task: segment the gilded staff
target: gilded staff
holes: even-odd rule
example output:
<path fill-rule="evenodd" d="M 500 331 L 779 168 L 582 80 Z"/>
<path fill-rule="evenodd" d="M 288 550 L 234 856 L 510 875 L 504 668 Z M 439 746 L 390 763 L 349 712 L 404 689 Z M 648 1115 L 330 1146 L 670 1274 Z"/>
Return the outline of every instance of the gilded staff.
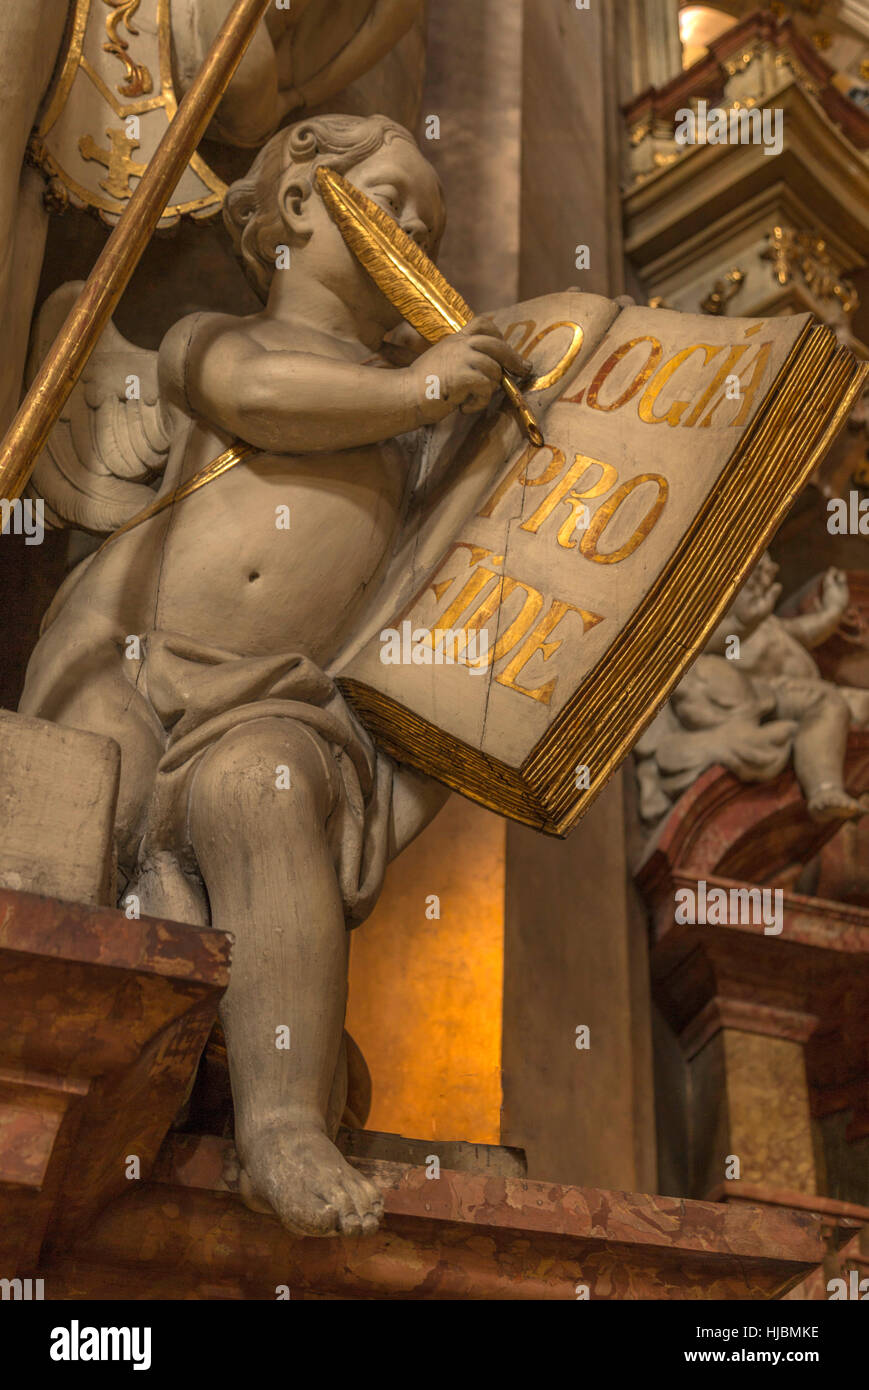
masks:
<path fill-rule="evenodd" d="M 0 446 L 0 497 L 12 500 L 20 496 L 50 432 L 119 301 L 159 221 L 182 172 L 195 151 L 259 23 L 272 0 L 236 0 L 193 83 L 177 111 L 52 346 Z"/>

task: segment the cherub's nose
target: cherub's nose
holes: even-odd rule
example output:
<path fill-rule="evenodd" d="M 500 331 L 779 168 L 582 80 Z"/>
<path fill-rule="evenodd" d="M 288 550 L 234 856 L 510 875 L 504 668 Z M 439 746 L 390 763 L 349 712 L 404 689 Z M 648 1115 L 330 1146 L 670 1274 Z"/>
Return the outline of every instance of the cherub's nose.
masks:
<path fill-rule="evenodd" d="M 423 249 L 426 249 L 430 238 L 430 230 L 419 218 L 411 218 L 405 220 L 401 225 L 404 232 Z"/>

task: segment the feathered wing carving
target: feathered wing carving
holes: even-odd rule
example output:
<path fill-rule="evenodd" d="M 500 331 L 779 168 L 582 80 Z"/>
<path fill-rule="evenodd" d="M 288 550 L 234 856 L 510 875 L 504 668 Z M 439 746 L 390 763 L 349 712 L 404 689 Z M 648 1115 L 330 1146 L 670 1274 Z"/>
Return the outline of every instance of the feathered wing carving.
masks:
<path fill-rule="evenodd" d="M 112 532 L 141 511 L 155 496 L 154 484 L 165 467 L 171 437 L 159 399 L 156 352 L 133 345 L 110 322 L 63 409 L 36 464 L 28 489 L 29 496 L 45 500 L 45 524 L 54 527 L 75 527 L 98 535 Z M 28 385 L 48 351 L 83 283 L 67 282 L 47 299 L 35 322 L 27 368 Z"/>

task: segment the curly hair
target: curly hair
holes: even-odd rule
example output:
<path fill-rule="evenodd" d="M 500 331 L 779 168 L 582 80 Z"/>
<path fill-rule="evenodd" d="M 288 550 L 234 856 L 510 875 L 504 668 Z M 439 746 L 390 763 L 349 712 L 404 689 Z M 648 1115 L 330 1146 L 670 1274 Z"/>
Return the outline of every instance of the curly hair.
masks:
<path fill-rule="evenodd" d="M 230 186 L 224 200 L 223 217 L 237 255 L 242 261 L 248 278 L 259 295 L 266 299 L 275 267 L 276 249 L 288 236 L 275 193 L 278 183 L 289 170 L 299 168 L 298 185 L 305 199 L 312 192 L 316 170 L 322 164 L 327 164 L 339 173 L 346 173 L 394 138 L 404 138 L 415 144 L 411 133 L 398 123 L 380 114 L 368 117 L 333 115 L 312 118 L 295 123 L 272 136 L 255 159 L 247 175 Z"/>

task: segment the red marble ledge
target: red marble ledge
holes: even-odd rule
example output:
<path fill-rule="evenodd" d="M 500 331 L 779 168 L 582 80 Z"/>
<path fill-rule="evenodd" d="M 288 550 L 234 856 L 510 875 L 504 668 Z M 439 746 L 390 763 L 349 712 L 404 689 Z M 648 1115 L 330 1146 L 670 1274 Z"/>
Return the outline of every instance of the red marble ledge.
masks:
<path fill-rule="evenodd" d="M 636 875 L 638 886 L 650 905 L 654 905 L 667 888 L 669 874 L 679 872 L 700 879 L 715 875 L 756 884 L 789 886 L 795 868 L 805 865 L 840 829 L 838 822 L 817 823 L 810 818 L 803 795 L 791 768 L 764 784 L 745 784 L 719 765 L 708 769 L 676 803 L 647 850 Z M 869 790 L 869 731 L 852 730 L 848 737 L 845 766 L 845 783 L 852 796 Z"/>
<path fill-rule="evenodd" d="M 853 1203 L 738 1180 L 724 1183 L 708 1195 L 710 1200 L 779 1206 L 813 1212 L 822 1219 L 828 1244 L 824 1263 L 784 1295 L 787 1300 L 825 1301 L 830 1298 L 829 1279 L 844 1276 L 847 1285 L 850 1269 L 857 1269 L 860 1280 L 869 1274 L 869 1208 Z"/>
<path fill-rule="evenodd" d="M 854 1231 L 858 1231 L 869 1222 L 869 1207 L 828 1197 L 738 1180 L 733 1180 L 722 1183 L 708 1194 L 707 1200 L 760 1204 L 810 1212 L 825 1219 L 829 1228 L 841 1229 L 845 1240 L 851 1239 Z"/>
<path fill-rule="evenodd" d="M 675 922 L 675 893 L 681 889 L 696 889 L 698 879 L 680 872 L 657 880 L 653 909 L 652 975 L 656 992 L 675 1030 L 700 1035 L 723 1025 L 805 1042 L 818 1030 L 838 1029 L 835 1051 L 839 1068 L 848 1069 L 841 1056 L 843 1018 L 848 1021 L 853 1065 L 859 1069 L 869 1026 L 869 910 L 782 891 L 782 933 L 767 936 L 761 922 L 732 922 L 702 925 Z M 714 875 L 705 880 L 707 895 L 714 887 L 728 891 L 756 887 Z M 831 1064 L 826 1080 L 832 1085 L 835 1075 Z"/>
<path fill-rule="evenodd" d="M 869 1277 L 869 1242 L 867 1238 L 869 1226 L 865 1226 L 838 1250 L 830 1250 L 823 1264 L 790 1290 L 782 1297 L 789 1301 L 828 1301 L 833 1293 L 829 1283 L 833 1279 L 843 1279 L 849 1299 L 854 1282 L 852 1271 L 856 1273 L 856 1283 Z"/>
<path fill-rule="evenodd" d="M 274 1299 L 280 1286 L 301 1299 L 486 1300 L 576 1300 L 578 1286 L 586 1285 L 593 1299 L 764 1300 L 779 1297 L 823 1262 L 826 1246 L 822 1218 L 812 1212 L 738 1204 L 731 1205 L 572 1187 L 534 1181 L 442 1170 L 439 1179 L 429 1180 L 422 1168 L 376 1160 L 353 1160 L 382 1187 L 387 1212 L 382 1230 L 374 1236 L 330 1239 L 294 1238 L 275 1219 L 246 1209 L 237 1193 L 238 1165 L 232 1143 L 212 1137 L 171 1135 L 149 1180 L 108 1206 L 73 1249 L 58 1253 L 38 1267 L 47 1299 L 124 1298 Z"/>
<path fill-rule="evenodd" d="M 130 919 L 120 912 L 0 889 L 0 1272 L 5 1278 L 36 1264 L 43 1246 L 58 1248 L 93 1219 L 103 1205 L 128 1187 L 127 1158 L 136 1155 L 145 1176 L 184 1098 L 228 980 L 230 938 L 225 934 L 146 917 Z"/>

